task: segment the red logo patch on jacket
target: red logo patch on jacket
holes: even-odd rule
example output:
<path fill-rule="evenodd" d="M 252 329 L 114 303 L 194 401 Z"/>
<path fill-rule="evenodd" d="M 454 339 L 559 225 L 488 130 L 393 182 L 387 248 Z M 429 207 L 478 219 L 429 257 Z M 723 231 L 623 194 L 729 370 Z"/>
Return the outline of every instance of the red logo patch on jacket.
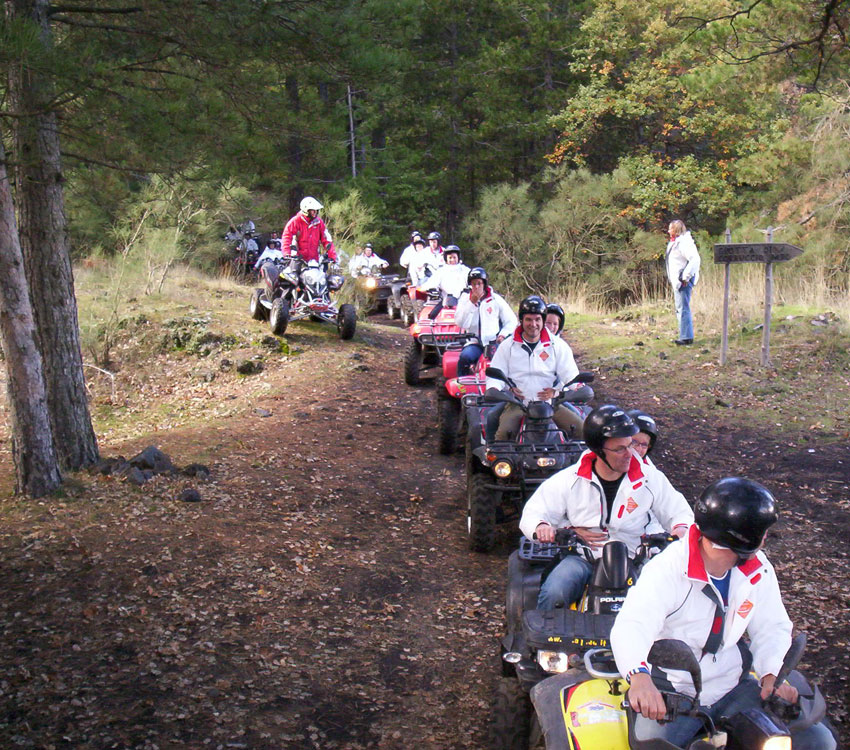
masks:
<path fill-rule="evenodd" d="M 737 612 L 738 615 L 743 618 L 747 618 L 753 607 L 753 603 L 749 600 L 745 600 L 738 609 Z"/>
<path fill-rule="evenodd" d="M 636 501 L 630 496 L 627 501 L 626 507 L 627 513 L 632 513 L 639 507 Z"/>
<path fill-rule="evenodd" d="M 540 355 L 540 359 L 544 361 L 548 359 L 549 355 L 545 351 Z"/>
<path fill-rule="evenodd" d="M 487 311 L 488 314 L 492 314 L 493 309 L 491 308 L 493 307 L 488 307 L 486 311 Z"/>

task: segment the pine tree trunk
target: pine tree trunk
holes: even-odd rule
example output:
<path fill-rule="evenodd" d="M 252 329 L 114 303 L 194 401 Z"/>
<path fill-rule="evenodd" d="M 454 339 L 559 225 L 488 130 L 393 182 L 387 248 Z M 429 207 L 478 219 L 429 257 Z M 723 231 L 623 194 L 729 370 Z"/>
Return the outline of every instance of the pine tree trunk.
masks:
<path fill-rule="evenodd" d="M 10 97 L 16 110 L 23 115 L 15 120 L 15 140 L 18 164 L 16 171 L 16 195 L 19 214 L 18 226 L 37 334 L 36 341 L 42 357 L 49 415 L 60 461 L 64 469 L 75 470 L 96 462 L 99 456 L 96 438 L 91 422 L 82 364 L 77 311 L 64 205 L 63 182 L 56 114 L 50 108 L 50 84 L 22 65 L 12 67 L 9 82 Z M 47 18 L 48 0 L 7 0 L 7 11 L 35 21 L 42 30 L 42 44 L 50 45 L 50 33 Z"/>
<path fill-rule="evenodd" d="M 15 473 L 15 493 L 40 497 L 56 489 L 62 482 L 50 427 L 40 353 L 35 343 L 35 326 L 23 266 L 23 260 L 18 237 L 12 197 L 7 172 L 2 138 L 0 138 L 0 340 L 5 357 L 7 376 L 7 394 L 10 411 L 12 434 L 12 451 Z"/>

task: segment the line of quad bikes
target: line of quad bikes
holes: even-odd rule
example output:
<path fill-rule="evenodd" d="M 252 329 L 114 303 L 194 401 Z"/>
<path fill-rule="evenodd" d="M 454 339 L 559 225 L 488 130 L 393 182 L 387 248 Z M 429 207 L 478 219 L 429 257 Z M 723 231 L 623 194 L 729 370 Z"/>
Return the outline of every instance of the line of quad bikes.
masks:
<path fill-rule="evenodd" d="M 523 538 L 509 557 L 506 602 L 506 631 L 500 643 L 500 673 L 490 723 L 490 747 L 496 750 L 523 750 L 544 746 L 549 750 L 672 750 L 675 746 L 661 739 L 639 739 L 635 734 L 635 713 L 627 701 L 627 684 L 617 671 L 608 640 L 613 621 L 644 562 L 676 539 L 666 533 L 645 535 L 633 560 L 622 542 L 608 541 L 598 561 L 572 531 L 561 529 L 552 545 Z M 384 306 L 390 318 L 402 318 L 411 335 L 402 360 L 405 383 L 411 386 L 434 381 L 438 451 L 446 456 L 462 451 L 465 458 L 468 545 L 472 551 L 487 552 L 494 548 L 498 526 L 518 522 L 525 501 L 545 479 L 575 462 L 586 447 L 582 441 L 565 436 L 553 423 L 554 405 L 536 400 L 524 405 L 508 391 L 486 390 L 486 377 L 512 381 L 488 364 L 493 349 L 486 350 L 471 375 L 457 375 L 458 356 L 469 337 L 454 323 L 454 308 L 443 307 L 433 320 L 429 316 L 438 300 L 434 295 L 418 305 L 400 275 L 367 274 L 374 307 Z M 668 708 L 668 721 L 683 714 L 701 719 L 705 729 L 689 749 L 725 748 L 729 750 L 791 750 L 791 735 L 825 719 L 825 702 L 820 690 L 795 669 L 805 648 L 805 634 L 795 637 L 775 684 L 786 678 L 800 691 L 800 702 L 792 706 L 773 695 L 762 706 L 714 721 L 699 707 L 700 667 L 690 648 L 681 641 L 658 641 L 647 660 L 658 667 L 690 672 L 697 696 L 661 691 Z M 265 265 L 261 275 L 263 286 L 254 290 L 249 310 L 256 320 L 268 320 L 274 334 L 283 335 L 289 321 L 308 318 L 335 324 L 342 339 L 353 337 L 356 319 L 353 305 L 334 306 L 330 293 L 342 286 L 342 276 L 319 261 L 306 264 L 300 275 Z M 569 609 L 537 610 L 537 598 L 543 578 L 565 554 L 583 554 L 595 567 L 583 599 Z M 561 397 L 585 415 L 591 410 L 593 373 L 581 372 Z M 495 440 L 499 417 L 507 402 L 518 404 L 525 414 L 518 434 L 512 440 Z"/>

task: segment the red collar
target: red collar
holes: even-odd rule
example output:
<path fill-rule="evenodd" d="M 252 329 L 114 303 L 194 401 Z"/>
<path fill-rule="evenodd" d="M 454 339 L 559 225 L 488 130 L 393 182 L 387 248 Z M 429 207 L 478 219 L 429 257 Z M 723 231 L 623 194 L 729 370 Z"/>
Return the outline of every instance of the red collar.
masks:
<path fill-rule="evenodd" d="M 541 332 L 540 342 L 545 346 L 549 346 L 551 343 L 551 338 L 548 329 L 544 326 Z M 515 330 L 513 338 L 514 341 L 522 343 L 523 342 L 522 335 L 522 325 L 520 324 Z"/>
<path fill-rule="evenodd" d="M 592 475 L 593 463 L 598 456 L 591 450 L 587 450 L 581 457 L 579 461 L 579 467 L 577 471 L 577 476 L 592 482 Z M 633 455 L 631 458 L 630 465 L 627 475 L 629 480 L 633 485 L 644 477 L 640 461 Z"/>
<path fill-rule="evenodd" d="M 699 541 L 703 535 L 695 524 L 690 527 L 688 534 L 688 563 L 687 574 L 689 578 L 707 583 L 708 577 L 699 547 Z M 749 578 L 762 567 L 762 562 L 755 556 L 737 567 L 745 577 Z M 754 583 L 759 579 L 757 577 L 750 581 Z"/>

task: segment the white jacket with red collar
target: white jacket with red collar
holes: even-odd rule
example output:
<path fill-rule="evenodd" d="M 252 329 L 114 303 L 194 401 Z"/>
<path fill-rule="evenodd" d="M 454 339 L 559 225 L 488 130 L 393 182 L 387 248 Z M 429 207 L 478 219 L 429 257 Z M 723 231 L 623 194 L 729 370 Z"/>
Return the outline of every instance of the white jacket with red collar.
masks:
<path fill-rule="evenodd" d="M 505 340 L 500 344 L 491 362 L 491 366 L 501 370 L 516 383 L 517 387 L 523 394 L 525 404 L 537 398 L 537 394 L 546 388 L 563 389 L 565 385 L 579 373 L 570 346 L 561 337 L 552 337 L 546 328 L 542 328 L 540 340 L 532 350 L 523 340 L 521 334 L 522 328 L 518 325 L 512 337 Z M 487 388 L 505 388 L 504 382 L 489 377 L 486 384 Z"/>
<path fill-rule="evenodd" d="M 499 336 L 507 337 L 511 335 L 518 323 L 517 317 L 506 301 L 498 294 L 494 292 L 491 287 L 487 286 L 486 295 L 477 303 L 473 303 L 470 299 L 468 291 L 463 291 L 459 299 L 455 314 L 455 323 L 464 331 L 476 335 L 483 346 L 493 341 Z"/>
<path fill-rule="evenodd" d="M 330 260 L 336 261 L 337 257 L 331 236 L 322 219 L 318 216 L 310 222 L 303 213 L 299 212 L 288 221 L 283 231 L 281 245 L 284 254 L 288 255 L 292 245 L 297 245 L 297 255 L 304 261 L 319 260 L 319 255 L 318 249 L 320 244 L 324 247 Z"/>
<path fill-rule="evenodd" d="M 623 675 L 646 664 L 648 653 L 654 641 L 666 638 L 682 640 L 689 645 L 700 662 L 703 684 L 701 703 L 710 706 L 736 686 L 742 674 L 742 656 L 737 644 L 746 631 L 749 637 L 754 669 L 758 675 L 777 674 L 791 642 L 792 625 L 782 602 L 775 571 L 762 552 L 731 571 L 727 606 L 722 626 L 722 641 L 717 653 L 701 655 L 715 619 L 716 605 L 702 590 L 709 582 L 698 546 L 701 535 L 697 526 L 691 526 L 687 538 L 673 544 L 645 565 L 635 586 L 630 589 L 624 604 L 615 621 L 610 640 L 618 668 Z M 676 671 L 666 674 L 676 690 L 694 695 L 693 687 L 688 673 Z"/>
<path fill-rule="evenodd" d="M 587 449 L 575 464 L 551 476 L 543 482 L 525 504 L 520 522 L 520 531 L 531 540 L 538 524 L 544 521 L 554 528 L 583 527 L 595 530 L 607 530 L 610 540 L 625 542 L 632 557 L 650 521 L 650 511 L 670 533 L 677 527 L 688 526 L 694 522 L 693 512 L 682 494 L 674 489 L 665 475 L 633 454 L 628 472 L 623 478 L 613 503 L 610 522 L 606 524 L 607 506 L 602 486 L 592 468 L 596 454 Z M 601 547 L 593 551 L 596 558 L 601 557 Z"/>

